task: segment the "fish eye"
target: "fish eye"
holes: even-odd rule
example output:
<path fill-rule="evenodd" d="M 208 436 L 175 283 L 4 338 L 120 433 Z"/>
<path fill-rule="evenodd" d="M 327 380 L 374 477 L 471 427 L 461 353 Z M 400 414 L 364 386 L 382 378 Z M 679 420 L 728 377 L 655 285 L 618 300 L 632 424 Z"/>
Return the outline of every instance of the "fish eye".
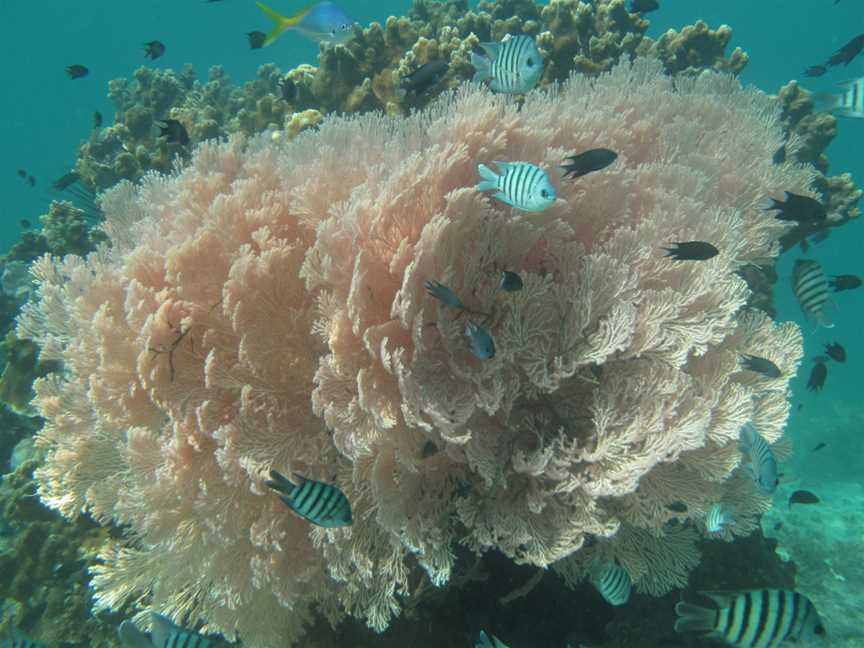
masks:
<path fill-rule="evenodd" d="M 529 57 L 526 62 L 527 66 L 529 67 L 533 67 L 534 63 L 533 58 L 531 58 Z"/>
<path fill-rule="evenodd" d="M 546 189 L 542 189 L 541 191 L 541 195 L 543 198 L 547 198 L 549 197 L 549 193 Z"/>

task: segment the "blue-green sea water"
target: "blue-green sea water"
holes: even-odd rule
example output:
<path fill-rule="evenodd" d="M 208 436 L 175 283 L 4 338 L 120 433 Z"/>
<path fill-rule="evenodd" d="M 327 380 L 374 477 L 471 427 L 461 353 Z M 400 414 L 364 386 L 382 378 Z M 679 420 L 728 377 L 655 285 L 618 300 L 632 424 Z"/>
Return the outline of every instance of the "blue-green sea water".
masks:
<path fill-rule="evenodd" d="M 272 61 L 285 71 L 303 62 L 316 63 L 319 45 L 291 32 L 267 49 L 250 51 L 244 33 L 255 30 L 268 31 L 271 26 L 250 0 L 151 0 L 144 2 L 93 0 L 83 2 L 0 0 L 0 81 L 3 97 L 0 117 L 0 253 L 9 249 L 21 235 L 20 218 L 36 223 L 53 196 L 48 186 L 71 167 L 79 144 L 90 136 L 93 111 L 101 111 L 108 126 L 114 114 L 106 95 L 108 80 L 130 76 L 140 65 L 178 69 L 190 62 L 203 80 L 210 65 L 222 65 L 236 84 L 254 78 L 257 66 Z M 805 358 L 798 376 L 791 384 L 793 408 L 788 430 L 797 447 L 783 478 L 816 491 L 823 485 L 864 481 L 864 403 L 862 397 L 864 358 L 864 290 L 835 294 L 832 329 L 818 329 L 803 318 L 790 289 L 791 266 L 803 253 L 796 247 L 781 258 L 775 297 L 777 319 L 798 321 L 805 335 Z M 864 56 L 815 80 L 803 77 L 804 68 L 822 61 L 852 37 L 864 31 L 864 16 L 860 0 L 749 0 L 660 0 L 661 9 L 651 14 L 650 37 L 703 19 L 712 29 L 726 23 L 735 30 L 730 49 L 740 45 L 751 59 L 740 79 L 773 94 L 792 78 L 817 91 L 829 91 L 836 82 L 864 75 Z M 820 261 L 828 274 L 864 274 L 864 221 L 848 223 L 823 242 L 811 245 L 806 257 Z M 860 184 L 864 178 L 864 120 L 839 119 L 837 138 L 828 150 L 831 175 L 849 171 Z M 343 0 L 342 6 L 363 25 L 408 12 L 409 0 Z M 846 364 L 831 363 L 825 389 L 815 394 L 804 389 L 813 357 L 820 354 L 826 342 L 841 342 L 849 355 Z M 142 44 L 155 38 L 167 44 L 166 55 L 153 63 L 144 59 Z M 90 67 L 89 77 L 71 82 L 63 69 L 74 62 Z M 21 167 L 38 179 L 33 189 L 15 173 Z M 299 3 L 272 2 L 287 13 Z M 864 528 L 864 513 L 859 509 L 855 514 L 859 530 Z M 828 445 L 814 454 L 810 449 L 821 442 Z"/>

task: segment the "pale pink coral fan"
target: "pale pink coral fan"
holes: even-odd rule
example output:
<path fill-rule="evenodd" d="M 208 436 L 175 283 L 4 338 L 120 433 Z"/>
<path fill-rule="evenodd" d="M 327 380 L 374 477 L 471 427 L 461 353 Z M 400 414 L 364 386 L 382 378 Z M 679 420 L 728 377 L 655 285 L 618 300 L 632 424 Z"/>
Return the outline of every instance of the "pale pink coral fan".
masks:
<path fill-rule="evenodd" d="M 788 410 L 785 388 L 802 355 L 798 329 L 745 309 L 749 289 L 735 271 L 778 254 L 776 240 L 786 227 L 757 209 L 763 196 L 806 191 L 812 175 L 805 167 L 770 162 L 781 140 L 776 102 L 719 74 L 671 80 L 653 60 L 636 60 L 596 79 L 574 78 L 558 89 L 529 94 L 523 106 L 471 85 L 412 118 L 334 118 L 285 146 L 257 140 L 202 145 L 189 167 L 169 178 L 147 177 L 140 188 L 118 187 L 105 200 L 112 246 L 86 259 L 41 259 L 34 268 L 40 296 L 20 317 L 18 334 L 35 338 L 46 357 L 62 360 L 65 372 L 38 382 L 36 402 L 47 423 L 39 438 L 49 457 L 38 474 L 42 499 L 71 517 L 82 510 L 128 526 L 129 543 L 107 549 L 95 580 L 100 604 L 112 606 L 152 593 L 154 606 L 264 647 L 296 639 L 316 605 L 334 621 L 344 609 L 382 630 L 412 590 L 409 555 L 440 585 L 450 578 L 457 542 L 479 552 L 496 548 L 520 562 L 558 566 L 569 580 L 583 579 L 592 560 L 618 558 L 640 588 L 658 594 L 681 582 L 697 559 L 693 531 L 669 528 L 671 501 L 683 501 L 698 522 L 720 498 L 735 502 L 738 534 L 751 531 L 753 515 L 767 505 L 738 470 L 737 430 L 750 419 L 772 443 L 780 437 Z M 557 181 L 559 200 L 545 212 L 526 216 L 477 193 L 477 162 L 529 160 L 559 179 L 556 167 L 567 154 L 599 146 L 619 152 L 615 165 L 577 181 Z M 261 484 L 270 467 L 339 483 L 353 504 L 355 524 L 344 530 L 317 530 L 291 514 Z M 486 362 L 472 356 L 464 333 L 465 315 L 442 306 L 422 288 L 432 278 L 447 284 L 473 310 L 489 313 L 483 324 L 495 337 L 497 355 Z M 701 264 L 670 261 L 662 249 L 672 241 L 709 240 L 722 252 Z M 785 375 L 772 381 L 738 370 L 738 353 L 768 353 Z M 525 287 L 516 294 L 495 290 L 503 268 L 519 272 Z"/>

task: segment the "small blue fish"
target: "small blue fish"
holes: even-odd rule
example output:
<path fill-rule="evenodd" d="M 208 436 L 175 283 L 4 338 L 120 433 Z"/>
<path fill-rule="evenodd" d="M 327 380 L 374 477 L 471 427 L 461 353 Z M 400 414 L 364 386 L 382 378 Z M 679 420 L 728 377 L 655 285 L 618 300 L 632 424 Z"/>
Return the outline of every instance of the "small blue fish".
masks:
<path fill-rule="evenodd" d="M 706 517 L 706 530 L 710 533 L 718 533 L 722 532 L 724 528 L 734 523 L 734 519 L 730 512 L 724 509 L 722 505 L 718 503 L 713 505 Z"/>
<path fill-rule="evenodd" d="M 500 175 L 482 164 L 478 164 L 478 170 L 483 180 L 477 186 L 478 191 L 485 191 L 491 189 L 497 189 L 494 197 L 511 206 L 518 209 L 531 212 L 539 212 L 544 210 L 554 203 L 556 199 L 556 192 L 548 176 L 544 170 L 536 165 L 525 162 L 516 162 L 512 163 L 496 161 L 496 165 L 501 171 Z"/>
<path fill-rule="evenodd" d="M 280 498 L 289 508 L 300 516 L 313 524 L 326 528 L 334 528 L 352 525 L 352 513 L 349 501 L 344 494 L 337 486 L 314 480 L 304 478 L 295 474 L 300 483 L 296 485 L 274 469 L 270 473 L 271 480 L 265 481 L 266 485 L 280 494 Z"/>
<path fill-rule="evenodd" d="M 435 280 L 425 282 L 424 286 L 429 294 L 440 301 L 445 305 L 454 308 L 462 310 L 467 310 L 458 296 L 447 286 Z"/>
<path fill-rule="evenodd" d="M 521 290 L 523 287 L 523 282 L 520 276 L 514 272 L 505 270 L 501 272 L 501 277 L 499 285 L 499 289 L 508 292 L 515 292 Z"/>
<path fill-rule="evenodd" d="M 512 94 L 522 94 L 534 88 L 543 73 L 544 60 L 533 38 L 525 35 L 518 35 L 500 42 L 484 43 L 479 44 L 485 55 L 479 55 L 472 52 L 471 62 L 476 71 L 473 80 L 477 82 L 487 82 L 493 91 Z"/>
<path fill-rule="evenodd" d="M 118 637 L 122 646 L 129 648 L 171 648 L 183 646 L 185 648 L 215 648 L 215 643 L 198 633 L 179 627 L 166 617 L 151 611 L 151 618 L 152 630 L 149 635 L 138 628 L 130 621 L 125 621 L 118 627 Z"/>
<path fill-rule="evenodd" d="M 752 477 L 762 495 L 770 495 L 774 493 L 779 482 L 777 463 L 770 445 L 756 430 L 752 423 L 747 422 L 741 429 L 739 444 L 740 451 L 747 456 L 748 462 L 746 469 Z"/>
<path fill-rule="evenodd" d="M 334 2 L 324 1 L 311 4 L 289 17 L 283 16 L 260 1 L 255 5 L 277 24 L 264 40 L 262 46 L 266 47 L 276 40 L 285 31 L 291 29 L 295 30 L 312 39 L 319 42 L 342 43 L 348 40 L 353 34 L 354 20 Z"/>
<path fill-rule="evenodd" d="M 631 588 L 631 580 L 627 571 L 615 561 L 610 561 L 603 569 L 595 574 L 592 578 L 592 583 L 597 590 L 607 602 L 614 606 L 620 606 L 626 604 L 629 599 Z"/>
<path fill-rule="evenodd" d="M 490 334 L 484 328 L 472 321 L 468 321 L 465 333 L 470 339 L 471 352 L 479 359 L 490 359 L 494 357 L 495 353 L 495 347 L 494 342 Z"/>

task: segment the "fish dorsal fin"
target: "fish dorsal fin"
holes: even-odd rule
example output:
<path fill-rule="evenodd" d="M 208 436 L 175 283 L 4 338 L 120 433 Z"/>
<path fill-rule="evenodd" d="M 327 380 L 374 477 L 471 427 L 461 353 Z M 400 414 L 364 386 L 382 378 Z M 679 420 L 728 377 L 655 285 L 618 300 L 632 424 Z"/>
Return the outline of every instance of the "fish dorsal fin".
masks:
<path fill-rule="evenodd" d="M 152 648 L 153 644 L 147 634 L 143 632 L 130 620 L 125 620 L 120 625 L 118 629 L 118 638 L 122 646 L 129 648 Z"/>
<path fill-rule="evenodd" d="M 503 45 L 501 42 L 490 42 L 488 43 L 480 43 L 479 45 L 491 60 L 495 60 Z"/>
<path fill-rule="evenodd" d="M 510 162 L 500 161 L 495 160 L 494 164 L 499 168 L 501 175 L 505 175 L 508 169 L 514 166 L 514 164 Z"/>
<path fill-rule="evenodd" d="M 719 609 L 725 609 L 730 608 L 735 597 L 743 593 L 744 592 L 738 592 L 722 590 L 717 590 L 715 591 L 700 591 L 699 594 L 713 601 L 717 605 Z"/>
<path fill-rule="evenodd" d="M 159 648 L 166 646 L 172 632 L 182 632 L 181 628 L 174 624 L 171 620 L 164 616 L 155 612 L 151 612 L 152 627 L 151 632 L 153 645 Z"/>

